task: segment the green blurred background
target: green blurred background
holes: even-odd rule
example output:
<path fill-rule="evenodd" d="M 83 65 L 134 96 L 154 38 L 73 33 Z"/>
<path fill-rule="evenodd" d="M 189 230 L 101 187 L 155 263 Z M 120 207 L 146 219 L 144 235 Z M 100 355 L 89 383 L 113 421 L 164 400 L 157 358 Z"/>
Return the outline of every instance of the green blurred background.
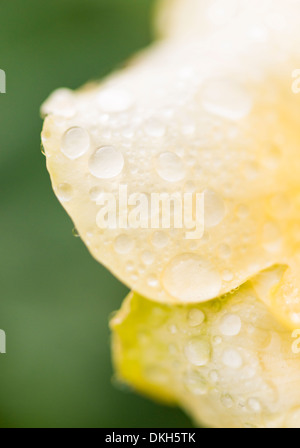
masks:
<path fill-rule="evenodd" d="M 40 135 L 42 121 L 39 117 L 39 107 L 49 94 L 58 87 L 76 88 L 91 79 L 98 79 L 119 66 L 134 52 L 151 42 L 151 16 L 154 0 L 0 0 L 0 68 L 7 72 L 7 94 L 0 94 L 0 151 L 1 215 L 0 249 L 0 327 L 7 333 L 7 355 L 0 355 L 0 427 L 188 427 L 192 424 L 179 410 L 161 407 L 113 383 L 108 318 L 113 311 L 118 309 L 127 292 L 126 288 L 92 258 L 81 241 L 72 235 L 72 223 L 53 195 L 45 165 L 45 160 L 40 151 Z"/>

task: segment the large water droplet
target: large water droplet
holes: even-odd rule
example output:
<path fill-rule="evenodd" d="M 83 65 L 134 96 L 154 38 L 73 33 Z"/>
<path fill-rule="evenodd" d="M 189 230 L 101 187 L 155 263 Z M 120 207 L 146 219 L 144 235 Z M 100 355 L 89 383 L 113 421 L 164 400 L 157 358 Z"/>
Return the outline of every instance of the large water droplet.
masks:
<path fill-rule="evenodd" d="M 74 160 L 80 157 L 85 154 L 88 150 L 90 146 L 90 138 L 88 133 L 85 129 L 78 127 L 73 127 L 66 131 L 62 138 L 61 145 L 61 149 L 62 153 L 70 159 Z"/>
<path fill-rule="evenodd" d="M 181 158 L 175 154 L 170 152 L 165 152 L 159 156 L 156 169 L 160 177 L 164 180 L 170 182 L 177 182 L 185 178 L 185 169 Z"/>
<path fill-rule="evenodd" d="M 94 153 L 90 159 L 89 164 L 89 169 L 92 175 L 98 178 L 103 179 L 109 179 L 118 176 L 122 172 L 124 165 L 124 159 L 122 153 L 117 149 L 111 146 L 106 146 L 101 148 L 100 148 Z"/>
<path fill-rule="evenodd" d="M 205 259 L 192 254 L 183 254 L 172 260 L 165 270 L 162 280 L 163 285 L 166 291 L 172 296 L 183 302 L 201 302 L 209 300 L 218 296 L 221 289 L 221 279 L 219 274 L 211 264 L 210 262 Z"/>
<path fill-rule="evenodd" d="M 201 339 L 196 339 L 196 338 L 189 341 L 186 345 L 184 350 L 187 360 L 192 364 L 196 366 L 203 366 L 207 365 L 210 360 L 211 352 L 211 348 L 208 342 Z"/>
<path fill-rule="evenodd" d="M 225 118 L 231 120 L 240 120 L 250 113 L 252 106 L 252 101 L 250 96 L 242 86 L 235 82 L 228 79 L 214 79 L 206 82 L 203 89 L 202 98 L 204 108 L 211 113 Z"/>
<path fill-rule="evenodd" d="M 219 327 L 220 330 L 223 336 L 235 336 L 239 334 L 241 330 L 241 320 L 239 316 L 232 314 L 226 314 L 221 320 Z"/>

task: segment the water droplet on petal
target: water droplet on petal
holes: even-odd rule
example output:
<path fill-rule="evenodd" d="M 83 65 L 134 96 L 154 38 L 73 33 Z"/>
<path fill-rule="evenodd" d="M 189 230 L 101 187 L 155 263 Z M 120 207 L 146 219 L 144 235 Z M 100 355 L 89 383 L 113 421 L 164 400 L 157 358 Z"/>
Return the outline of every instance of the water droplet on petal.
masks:
<path fill-rule="evenodd" d="M 192 254 L 184 254 L 174 258 L 167 267 L 163 275 L 162 282 L 165 289 L 170 295 L 184 302 L 201 302 L 209 300 L 218 296 L 221 289 L 221 279 L 219 274 L 211 264 L 210 262 L 202 258 Z"/>
<path fill-rule="evenodd" d="M 154 255 L 149 251 L 144 251 L 141 256 L 142 262 L 146 265 L 151 265 L 154 261 Z"/>
<path fill-rule="evenodd" d="M 169 236 L 164 232 L 158 231 L 153 233 L 151 241 L 152 241 L 153 246 L 154 246 L 157 248 L 163 248 L 167 246 L 169 241 Z"/>
<path fill-rule="evenodd" d="M 221 244 L 219 247 L 218 251 L 220 258 L 225 259 L 229 258 L 231 255 L 231 249 L 228 245 L 224 244 Z"/>
<path fill-rule="evenodd" d="M 221 223 L 225 215 L 225 207 L 224 202 L 220 195 L 215 192 L 210 190 L 206 190 L 204 197 L 204 219 L 206 228 L 211 228 L 216 226 Z"/>
<path fill-rule="evenodd" d="M 61 145 L 61 149 L 62 153 L 70 159 L 74 160 L 80 157 L 85 154 L 88 150 L 90 146 L 90 138 L 88 133 L 85 129 L 78 127 L 73 127 L 66 131 L 62 138 Z"/>
<path fill-rule="evenodd" d="M 229 409 L 233 407 L 234 403 L 232 397 L 230 395 L 226 394 L 221 397 L 221 402 L 223 406 Z"/>
<path fill-rule="evenodd" d="M 252 106 L 252 102 L 251 98 L 245 89 L 237 83 L 228 79 L 215 79 L 206 82 L 203 89 L 202 98 L 203 105 L 206 110 L 211 113 L 233 121 L 242 119 L 250 113 Z"/>
<path fill-rule="evenodd" d="M 166 131 L 165 125 L 163 123 L 156 119 L 149 119 L 145 125 L 145 129 L 144 127 L 146 133 L 149 137 L 160 138 L 164 136 Z"/>
<path fill-rule="evenodd" d="M 185 169 L 181 158 L 177 155 L 173 153 L 169 152 L 165 152 L 159 156 L 156 169 L 160 177 L 164 180 L 170 182 L 177 182 L 185 178 Z"/>
<path fill-rule="evenodd" d="M 248 401 L 248 408 L 253 411 L 253 412 L 258 413 L 261 411 L 261 406 L 260 402 L 257 399 L 251 398 Z"/>
<path fill-rule="evenodd" d="M 202 376 L 197 372 L 189 372 L 185 375 L 184 379 L 184 383 L 188 391 L 189 391 L 193 394 L 198 396 L 207 394 L 208 389 L 208 385 L 203 376 Z"/>
<path fill-rule="evenodd" d="M 242 362 L 242 358 L 238 351 L 237 351 L 234 349 L 228 349 L 223 353 L 222 360 L 223 364 L 227 367 L 234 369 L 238 369 L 242 366 L 243 360 Z"/>
<path fill-rule="evenodd" d="M 189 326 L 194 327 L 196 327 L 200 325 L 204 322 L 205 318 L 205 314 L 200 310 L 196 308 L 192 309 L 191 309 L 188 314 L 188 320 Z"/>
<path fill-rule="evenodd" d="M 149 286 L 154 288 L 158 286 L 158 281 L 156 276 L 154 275 L 150 275 L 147 281 L 147 282 Z"/>
<path fill-rule="evenodd" d="M 89 169 L 91 174 L 96 177 L 100 179 L 109 179 L 118 176 L 122 172 L 124 165 L 124 159 L 122 153 L 117 149 L 111 146 L 106 146 L 98 149 L 91 157 L 89 163 Z"/>
<path fill-rule="evenodd" d="M 57 189 L 57 195 L 58 199 L 62 202 L 69 202 L 73 197 L 73 189 L 71 185 L 67 183 L 62 183 L 61 185 L 60 183 Z"/>
<path fill-rule="evenodd" d="M 124 235 L 120 235 L 115 239 L 114 243 L 114 247 L 115 251 L 119 254 L 126 254 L 130 252 L 133 249 L 134 245 L 134 241 L 129 236 L 122 234 Z"/>
<path fill-rule="evenodd" d="M 240 317 L 236 315 L 232 314 L 226 314 L 221 320 L 219 327 L 221 333 L 225 336 L 235 336 L 239 334 L 241 330 L 241 325 L 242 325 Z"/>
<path fill-rule="evenodd" d="M 211 352 L 211 348 L 209 343 L 201 339 L 196 339 L 196 338 L 189 341 L 186 345 L 184 350 L 187 360 L 192 364 L 196 366 L 203 366 L 207 365 L 210 360 Z"/>

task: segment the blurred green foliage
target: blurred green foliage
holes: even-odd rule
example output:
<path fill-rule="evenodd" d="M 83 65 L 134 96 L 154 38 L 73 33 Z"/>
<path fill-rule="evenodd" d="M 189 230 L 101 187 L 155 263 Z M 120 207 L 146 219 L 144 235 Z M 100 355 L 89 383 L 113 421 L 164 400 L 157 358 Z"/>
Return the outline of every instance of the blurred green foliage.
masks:
<path fill-rule="evenodd" d="M 75 88 L 91 79 L 98 79 L 117 67 L 135 51 L 151 41 L 150 29 L 152 0 L 18 0 L 8 1 L 0 0 L 0 68 L 7 72 L 7 94 L 0 96 L 0 168 L 1 220 L 0 245 L 1 249 L 0 284 L 0 327 L 7 332 L 7 355 L 0 355 L 0 427 L 188 427 L 191 423 L 179 410 L 164 408 L 131 393 L 119 389 L 112 381 L 112 373 L 108 324 L 109 315 L 119 307 L 128 290 L 92 258 L 81 241 L 72 235 L 72 223 L 55 198 L 50 185 L 44 158 L 40 152 L 40 134 L 42 122 L 39 116 L 39 106 L 53 90 L 59 87 Z"/>

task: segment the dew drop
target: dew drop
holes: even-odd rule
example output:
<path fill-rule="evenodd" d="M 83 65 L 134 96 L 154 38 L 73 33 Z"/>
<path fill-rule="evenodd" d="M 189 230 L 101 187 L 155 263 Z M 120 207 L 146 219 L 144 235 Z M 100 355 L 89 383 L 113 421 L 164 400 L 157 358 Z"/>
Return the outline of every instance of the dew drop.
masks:
<path fill-rule="evenodd" d="M 222 395 L 221 400 L 222 405 L 228 409 L 232 408 L 234 404 L 232 397 L 230 395 L 226 394 L 227 395 Z"/>
<path fill-rule="evenodd" d="M 192 254 L 184 254 L 174 258 L 166 268 L 162 279 L 163 285 L 166 291 L 172 296 L 184 302 L 201 302 L 209 300 L 219 295 L 221 288 L 221 279 L 219 274 L 211 264 L 210 262 L 202 258 Z"/>
<path fill-rule="evenodd" d="M 216 345 L 220 345 L 223 341 L 221 337 L 219 336 L 215 336 L 213 339 L 213 344 Z"/>
<path fill-rule="evenodd" d="M 162 154 L 161 153 L 158 159 L 156 168 L 157 172 L 162 179 L 169 182 L 177 182 L 185 178 L 185 169 L 181 158 L 177 155 L 170 152 L 166 152 Z"/>
<path fill-rule="evenodd" d="M 233 274 L 230 270 L 227 270 L 223 271 L 222 277 L 224 281 L 228 282 L 232 281 L 233 277 L 234 278 Z"/>
<path fill-rule="evenodd" d="M 207 81 L 203 89 L 202 98 L 204 108 L 209 112 L 227 119 L 235 121 L 242 119 L 250 113 L 252 106 L 252 100 L 244 88 L 236 82 L 226 79 L 216 79 Z"/>
<path fill-rule="evenodd" d="M 93 187 L 89 192 L 90 199 L 94 202 L 97 202 L 103 194 L 105 192 L 99 187 Z"/>
<path fill-rule="evenodd" d="M 90 146 L 90 138 L 88 132 L 84 129 L 80 127 L 73 127 L 66 131 L 62 138 L 61 145 L 61 149 L 62 153 L 70 159 L 74 160 L 80 157 L 85 154 L 88 150 Z"/>
<path fill-rule="evenodd" d="M 158 281 L 156 276 L 152 275 L 148 278 L 147 282 L 149 286 L 154 288 L 158 286 Z"/>
<path fill-rule="evenodd" d="M 234 349 L 228 349 L 223 353 L 222 360 L 223 364 L 227 367 L 234 369 L 239 369 L 242 365 L 242 358 L 240 354 Z"/>
<path fill-rule="evenodd" d="M 227 245 L 225 244 L 221 244 L 218 249 L 219 257 L 223 259 L 228 259 L 231 255 L 231 248 Z"/>
<path fill-rule="evenodd" d="M 225 215 L 225 207 L 223 199 L 215 192 L 210 190 L 206 190 L 204 197 L 204 219 L 206 228 L 211 228 L 216 226 L 221 223 Z"/>
<path fill-rule="evenodd" d="M 214 383 L 217 383 L 219 380 L 219 376 L 218 372 L 214 370 L 215 371 L 211 371 L 209 376 L 211 381 Z"/>
<path fill-rule="evenodd" d="M 203 366 L 207 365 L 210 360 L 211 352 L 211 348 L 209 343 L 203 340 L 199 339 L 191 339 L 186 345 L 184 350 L 187 360 L 192 364 L 196 366 Z"/>
<path fill-rule="evenodd" d="M 148 251 L 144 251 L 141 256 L 141 258 L 142 262 L 146 265 L 151 265 L 154 261 L 154 256 L 152 252 Z"/>
<path fill-rule="evenodd" d="M 153 246 L 157 248 L 163 248 L 167 246 L 169 241 L 169 237 L 165 232 L 157 231 L 158 232 L 154 232 L 151 239 Z"/>
<path fill-rule="evenodd" d="M 249 409 L 254 412 L 257 413 L 259 413 L 261 410 L 261 406 L 260 402 L 256 399 L 252 398 L 250 398 L 247 404 Z"/>
<path fill-rule="evenodd" d="M 128 236 L 124 234 L 123 235 L 119 235 L 115 240 L 114 243 L 114 247 L 115 251 L 119 254 L 126 254 L 130 252 L 133 249 L 134 245 L 134 241 Z"/>
<path fill-rule="evenodd" d="M 64 203 L 65 202 L 69 202 L 73 197 L 73 189 L 71 185 L 67 183 L 60 183 L 57 189 L 57 196 L 60 201 Z"/>
<path fill-rule="evenodd" d="M 195 395 L 199 396 L 204 395 L 207 393 L 208 389 L 208 385 L 204 378 L 197 372 L 189 372 L 185 374 L 184 381 L 185 386 L 189 392 L 190 392 Z"/>
<path fill-rule="evenodd" d="M 123 112 L 129 109 L 133 104 L 133 97 L 127 90 L 110 88 L 101 92 L 98 97 L 98 103 L 101 108 L 104 112 L 111 113 Z"/>
<path fill-rule="evenodd" d="M 232 314 L 226 314 L 221 320 L 219 327 L 221 333 L 225 336 L 235 336 L 239 334 L 241 330 L 241 320 L 239 316 Z"/>
<path fill-rule="evenodd" d="M 263 232 L 263 246 L 265 250 L 271 253 L 275 253 L 281 250 L 282 242 L 283 242 L 282 237 L 280 230 L 278 226 L 275 222 L 270 221 L 264 225 Z"/>
<path fill-rule="evenodd" d="M 147 121 L 144 128 L 146 133 L 149 137 L 160 138 L 164 136 L 166 131 L 165 125 L 163 123 L 156 119 L 151 119 Z"/>
<path fill-rule="evenodd" d="M 96 177 L 100 179 L 109 179 L 118 176 L 122 172 L 124 165 L 124 159 L 122 153 L 117 149 L 111 146 L 106 146 L 98 149 L 91 157 L 89 163 L 89 169 L 91 174 Z"/>
<path fill-rule="evenodd" d="M 200 325 L 204 322 L 205 318 L 205 314 L 200 310 L 196 308 L 192 309 L 188 312 L 188 323 L 190 327 L 196 327 Z"/>

